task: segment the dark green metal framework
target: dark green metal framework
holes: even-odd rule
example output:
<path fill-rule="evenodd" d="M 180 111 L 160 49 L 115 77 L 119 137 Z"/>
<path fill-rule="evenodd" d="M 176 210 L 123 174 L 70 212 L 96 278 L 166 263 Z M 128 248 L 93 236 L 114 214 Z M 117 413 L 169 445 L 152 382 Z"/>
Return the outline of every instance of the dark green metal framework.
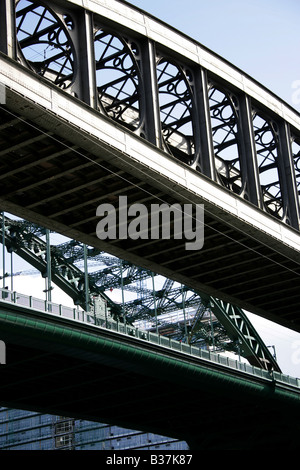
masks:
<path fill-rule="evenodd" d="M 152 276 L 151 272 L 111 257 L 93 248 L 88 248 L 72 240 L 62 244 L 50 246 L 49 236 L 45 241 L 40 237 L 47 233 L 45 229 L 25 221 L 15 220 L 1 214 L 1 229 L 0 234 L 1 240 L 9 252 L 14 252 L 41 272 L 43 276 L 51 280 L 73 299 L 74 303 L 88 311 L 94 296 L 102 296 L 109 305 L 112 316 L 130 323 L 140 320 L 149 319 L 155 323 L 154 318 L 173 311 L 194 307 L 196 311 L 192 324 L 187 328 L 184 322 L 179 325 L 170 324 L 169 320 L 161 321 L 158 330 L 163 334 L 171 335 L 177 339 L 194 344 L 205 341 L 209 345 L 220 348 L 234 351 L 247 359 L 251 364 L 267 370 L 273 370 L 280 371 L 278 364 L 242 310 L 230 304 L 203 294 L 191 291 L 184 286 L 177 288 L 172 280 L 166 279 L 162 290 L 148 291 L 138 282 Z M 112 288 L 134 289 L 143 296 L 124 305 L 113 302 L 105 292 Z M 87 275 L 75 263 L 87 259 L 102 261 L 106 266 L 99 271 Z M 214 325 L 203 321 L 211 311 L 215 317 Z M 122 275 L 122 269 L 126 270 L 126 276 Z"/>
<path fill-rule="evenodd" d="M 36 410 L 40 412 L 110 423 L 143 431 L 148 431 L 186 440 L 191 450 L 212 448 L 225 449 L 275 449 L 278 445 L 288 449 L 296 449 L 298 445 L 299 425 L 299 387 L 282 382 L 275 372 L 263 371 L 257 376 L 209 362 L 173 350 L 167 351 L 157 345 L 143 342 L 129 335 L 119 335 L 109 330 L 96 328 L 92 325 L 77 323 L 61 317 L 57 318 L 21 307 L 6 304 L 1 306 L 0 313 L 1 333 L 7 344 L 10 358 L 2 373 L 1 402 L 3 406 Z"/>

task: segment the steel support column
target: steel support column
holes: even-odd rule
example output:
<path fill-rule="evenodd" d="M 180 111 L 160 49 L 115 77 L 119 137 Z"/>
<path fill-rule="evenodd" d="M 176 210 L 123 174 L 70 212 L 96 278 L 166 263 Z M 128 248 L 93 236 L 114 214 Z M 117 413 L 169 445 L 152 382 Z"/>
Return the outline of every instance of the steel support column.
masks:
<path fill-rule="evenodd" d="M 251 101 L 248 95 L 243 94 L 239 96 L 240 116 L 240 122 L 241 134 L 240 138 L 241 162 L 244 168 L 244 173 L 246 180 L 246 193 L 245 198 L 255 205 L 261 208 L 263 207 L 261 191 L 260 186 L 255 143 L 252 120 L 252 116 Z"/>
<path fill-rule="evenodd" d="M 78 21 L 79 30 L 78 33 L 78 49 L 79 61 L 81 69 L 80 80 L 80 96 L 83 101 L 93 108 L 97 109 L 97 91 L 95 69 L 95 56 L 94 51 L 93 28 L 93 17 L 91 12 L 84 10 L 80 15 Z"/>
<path fill-rule="evenodd" d="M 3 288 L 5 288 L 5 225 L 4 216 L 4 212 L 2 212 L 2 274 L 3 284 Z"/>
<path fill-rule="evenodd" d="M 208 83 L 206 71 L 202 68 L 195 70 L 195 77 L 196 101 L 198 110 L 200 133 L 201 151 L 199 169 L 204 175 L 216 181 L 216 175 L 214 153 L 210 120 L 210 114 L 208 92 Z"/>
<path fill-rule="evenodd" d="M 140 44 L 141 50 L 141 64 L 143 75 L 144 98 L 146 111 L 145 120 L 145 131 L 147 140 L 148 140 L 159 148 L 162 148 L 162 138 L 159 107 L 156 71 L 156 59 L 155 46 L 152 41 L 148 40 Z"/>
<path fill-rule="evenodd" d="M 46 295 L 46 300 L 49 302 L 53 301 L 52 300 L 51 292 L 52 290 L 52 279 L 51 258 L 51 252 L 50 237 L 50 233 L 49 229 L 46 229 L 46 268 L 47 266 L 46 275 L 46 285 L 45 289 Z"/>
<path fill-rule="evenodd" d="M 290 132 L 288 124 L 284 121 L 282 121 L 278 124 L 279 128 L 279 132 L 280 152 L 281 158 L 279 162 L 281 173 L 281 180 L 283 187 L 282 189 L 286 206 L 286 212 L 287 220 L 291 226 L 299 230 L 299 224 L 300 216 L 299 203 L 297 191 L 297 186 L 293 163 Z"/>
<path fill-rule="evenodd" d="M 15 22 L 15 0 L 1 0 L 0 5 L 0 51 L 12 58 L 16 58 L 16 45 Z"/>

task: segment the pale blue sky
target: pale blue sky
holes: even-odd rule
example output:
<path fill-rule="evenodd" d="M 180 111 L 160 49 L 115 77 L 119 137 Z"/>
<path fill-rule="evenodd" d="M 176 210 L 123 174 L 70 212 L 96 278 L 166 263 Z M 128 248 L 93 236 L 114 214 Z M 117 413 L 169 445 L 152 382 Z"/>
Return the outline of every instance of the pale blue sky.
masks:
<path fill-rule="evenodd" d="M 131 0 L 127 3 L 137 6 L 193 38 L 247 73 L 295 108 L 300 112 L 300 103 L 295 102 L 295 91 L 292 87 L 293 82 L 300 81 L 300 26 L 300 0 L 253 0 L 249 2 L 240 0 L 171 0 Z"/>

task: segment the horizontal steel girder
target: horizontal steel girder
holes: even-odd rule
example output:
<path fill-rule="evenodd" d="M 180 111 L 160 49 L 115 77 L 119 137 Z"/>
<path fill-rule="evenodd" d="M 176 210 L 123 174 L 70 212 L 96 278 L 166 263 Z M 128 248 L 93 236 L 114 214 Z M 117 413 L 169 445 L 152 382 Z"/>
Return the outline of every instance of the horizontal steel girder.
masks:
<path fill-rule="evenodd" d="M 142 348 L 136 338 L 105 330 L 97 331 L 92 327 L 60 318 L 50 321 L 37 312 L 28 312 L 15 308 L 0 308 L 1 333 L 9 352 L 9 359 L 2 372 L 3 383 L 1 395 L 1 405 L 6 406 L 113 424 L 128 428 L 157 433 L 190 441 L 192 448 L 219 448 L 274 449 L 284 443 L 286 449 L 296 449 L 298 445 L 297 437 L 299 433 L 299 388 L 276 380 L 270 376 L 246 376 L 242 371 L 226 370 L 222 365 L 212 364 L 171 350 L 168 354 L 157 345 L 145 343 Z"/>

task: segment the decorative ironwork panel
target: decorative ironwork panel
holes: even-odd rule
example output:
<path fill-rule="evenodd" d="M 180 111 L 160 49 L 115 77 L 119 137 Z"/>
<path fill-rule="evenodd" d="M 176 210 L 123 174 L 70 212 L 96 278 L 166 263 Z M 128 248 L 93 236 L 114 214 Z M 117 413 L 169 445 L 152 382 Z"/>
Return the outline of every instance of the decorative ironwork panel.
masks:
<path fill-rule="evenodd" d="M 293 138 L 292 141 L 292 149 L 294 165 L 296 180 L 298 196 L 299 196 L 299 202 L 300 200 L 300 139 Z"/>
<path fill-rule="evenodd" d="M 276 129 L 276 124 L 272 121 L 265 118 L 256 111 L 253 111 L 253 123 L 258 166 L 260 182 L 262 192 L 264 208 L 266 211 L 278 218 L 282 219 L 284 215 L 283 206 L 283 200 L 280 179 L 278 156 L 279 148 L 278 135 Z"/>
<path fill-rule="evenodd" d="M 68 89 L 75 80 L 76 70 L 76 59 L 75 50 L 69 33 L 74 29 L 74 23 L 70 15 L 66 14 L 60 14 L 45 6 L 42 2 L 30 0 L 18 0 L 16 7 L 16 27 L 18 43 L 21 55 L 21 61 L 25 62 L 27 66 L 40 75 L 46 78 L 63 89 Z"/>
<path fill-rule="evenodd" d="M 157 66 L 157 79 L 161 122 L 164 144 L 167 151 L 180 160 L 190 165 L 194 162 L 196 154 L 193 121 L 193 109 L 194 105 L 191 84 L 192 78 L 190 73 L 178 65 L 163 58 L 159 58 Z"/>
<path fill-rule="evenodd" d="M 237 194 L 241 194 L 243 190 L 243 185 L 240 160 L 238 138 L 238 127 L 237 104 L 234 96 L 210 83 L 209 90 L 209 97 L 210 111 L 216 170 L 219 183 Z"/>
<path fill-rule="evenodd" d="M 96 66 L 96 78 L 99 102 L 99 107 L 104 110 L 108 116 L 124 125 L 132 130 L 136 130 L 143 125 L 141 99 L 142 95 L 141 91 L 142 83 L 139 67 L 139 51 L 138 47 L 134 42 L 128 41 L 121 37 L 106 31 L 100 28 L 96 28 L 94 39 Z"/>

